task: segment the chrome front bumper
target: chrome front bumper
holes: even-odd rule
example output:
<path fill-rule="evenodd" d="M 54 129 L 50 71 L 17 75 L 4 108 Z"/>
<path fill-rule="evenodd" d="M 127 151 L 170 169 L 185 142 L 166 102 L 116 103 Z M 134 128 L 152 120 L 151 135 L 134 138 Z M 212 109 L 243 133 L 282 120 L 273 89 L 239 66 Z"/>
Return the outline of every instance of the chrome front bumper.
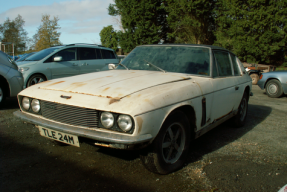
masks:
<path fill-rule="evenodd" d="M 148 134 L 136 136 L 132 136 L 124 135 L 113 133 L 103 132 L 95 130 L 91 130 L 79 128 L 75 126 L 69 125 L 65 125 L 36 117 L 32 115 L 19 111 L 15 111 L 13 114 L 17 117 L 28 123 L 35 124 L 33 125 L 38 125 L 55 130 L 60 131 L 71 134 L 86 138 L 93 139 L 93 140 L 107 143 L 111 143 L 129 145 L 133 145 L 138 144 L 145 143 L 151 140 L 152 138 L 151 134 Z"/>

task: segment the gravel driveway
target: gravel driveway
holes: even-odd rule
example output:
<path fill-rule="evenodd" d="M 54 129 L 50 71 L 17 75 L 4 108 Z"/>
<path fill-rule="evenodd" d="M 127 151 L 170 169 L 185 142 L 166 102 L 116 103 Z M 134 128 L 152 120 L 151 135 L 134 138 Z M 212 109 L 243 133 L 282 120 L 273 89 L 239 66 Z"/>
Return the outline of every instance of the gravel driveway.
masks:
<path fill-rule="evenodd" d="M 0 110 L 0 185 L 1 191 L 92 191 L 198 191 L 277 191 L 287 183 L 287 96 L 276 99 L 268 97 L 258 86 L 253 86 L 254 96 L 250 98 L 248 115 L 246 125 L 242 128 L 232 128 L 227 122 L 193 142 L 189 160 L 186 166 L 179 171 L 168 175 L 158 175 L 148 172 L 140 162 L 138 152 L 134 151 L 123 151 L 97 147 L 84 143 L 79 148 L 71 146 L 59 146 L 47 139 L 39 135 L 39 131 L 32 125 L 23 123 L 12 114 L 18 107 L 16 99 L 8 99 L 6 107 Z"/>

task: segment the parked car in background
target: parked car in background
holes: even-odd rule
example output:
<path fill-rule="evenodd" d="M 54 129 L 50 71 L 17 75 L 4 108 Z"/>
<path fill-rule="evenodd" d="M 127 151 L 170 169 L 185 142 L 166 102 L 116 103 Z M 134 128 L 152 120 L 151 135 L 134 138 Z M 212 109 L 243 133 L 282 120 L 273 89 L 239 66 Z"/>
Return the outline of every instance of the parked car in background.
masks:
<path fill-rule="evenodd" d="M 8 55 L 1 51 L 0 52 L 0 109 L 4 102 L 6 97 L 12 97 L 17 95 L 23 88 L 23 79 L 22 75 L 18 70 L 18 68 L 14 61 L 12 61 Z"/>
<path fill-rule="evenodd" d="M 126 56 L 127 55 L 118 55 L 119 62 L 121 62 Z"/>
<path fill-rule="evenodd" d="M 25 60 L 25 61 L 17 63 L 19 67 L 19 71 L 23 73 L 24 81 L 24 88 L 47 80 L 77 75 L 87 73 L 95 72 L 99 71 L 108 64 L 112 63 L 116 64 L 119 62 L 115 53 L 112 49 L 97 45 L 91 44 L 68 44 L 70 45 L 57 46 L 45 49 L 36 53 Z"/>
<path fill-rule="evenodd" d="M 30 56 L 36 53 L 37 52 L 32 52 L 27 54 L 26 54 L 22 56 L 18 59 L 17 59 L 16 63 L 21 62 L 28 58 Z"/>
<path fill-rule="evenodd" d="M 273 72 L 262 73 L 258 82 L 258 86 L 262 89 L 266 89 L 266 92 L 269 97 L 276 98 L 280 97 L 284 94 L 287 94 L 287 71 L 271 71 Z"/>
<path fill-rule="evenodd" d="M 141 160 L 148 170 L 161 174 L 167 174 L 181 168 L 184 165 L 191 141 L 231 118 L 234 126 L 239 127 L 243 126 L 246 120 L 249 96 L 252 88 L 252 81 L 249 75 L 245 72 L 242 64 L 232 52 L 219 47 L 203 45 L 146 45 L 137 47 L 113 70 L 87 74 L 53 80 L 29 87 L 17 95 L 21 111 L 13 113 L 24 121 L 36 125 L 42 136 L 61 142 L 79 147 L 83 137 L 96 145 L 113 148 L 134 150 L 144 148 L 141 152 Z"/>

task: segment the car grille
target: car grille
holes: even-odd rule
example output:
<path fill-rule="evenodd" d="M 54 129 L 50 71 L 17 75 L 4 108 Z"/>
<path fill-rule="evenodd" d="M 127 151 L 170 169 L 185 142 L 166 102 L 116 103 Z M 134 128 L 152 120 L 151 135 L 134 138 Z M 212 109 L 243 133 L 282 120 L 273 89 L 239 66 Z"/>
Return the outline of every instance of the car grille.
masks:
<path fill-rule="evenodd" d="M 41 101 L 41 106 L 42 116 L 48 119 L 53 120 L 58 122 L 72 125 L 77 126 L 79 126 L 91 128 L 97 128 L 98 126 L 98 114 L 96 110 L 84 108 L 73 106 L 62 104 L 51 102 L 45 101 Z"/>

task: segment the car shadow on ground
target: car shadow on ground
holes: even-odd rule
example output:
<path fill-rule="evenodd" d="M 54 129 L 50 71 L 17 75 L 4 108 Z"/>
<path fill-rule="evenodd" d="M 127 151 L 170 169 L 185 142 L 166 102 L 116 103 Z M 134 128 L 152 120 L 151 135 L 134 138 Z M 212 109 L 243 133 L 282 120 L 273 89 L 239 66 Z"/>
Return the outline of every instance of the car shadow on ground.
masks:
<path fill-rule="evenodd" d="M 197 139 L 191 143 L 191 147 L 188 160 L 188 164 L 196 161 L 201 160 L 204 155 L 212 152 L 217 150 L 230 143 L 240 138 L 255 127 L 255 126 L 259 124 L 271 114 L 272 108 L 264 106 L 258 105 L 249 104 L 249 107 L 246 122 L 244 126 L 240 128 L 233 127 L 232 123 L 232 119 L 220 125 Z"/>
<path fill-rule="evenodd" d="M 51 151 L 46 153 L 30 146 L 26 143 L 19 143 L 13 139 L 2 135 L 0 145 L 1 154 L 0 163 L 0 169 L 1 191 L 151 191 L 150 187 L 145 187 L 146 184 L 138 183 L 134 180 L 133 180 L 132 184 L 121 177 L 116 175 L 122 174 L 126 174 L 125 170 L 118 169 L 110 171 L 108 165 L 98 165 L 90 166 L 86 164 L 79 165 L 76 162 L 79 156 L 74 157 L 71 153 L 60 156 L 54 154 L 55 149 L 51 149 Z M 68 156 L 69 160 L 61 160 L 61 156 Z M 61 149 L 64 153 L 65 148 Z"/>
<path fill-rule="evenodd" d="M 18 100 L 17 102 L 17 97 L 12 97 L 10 98 L 6 98 L 5 102 L 2 107 L 1 109 L 0 107 L 0 112 L 1 110 L 14 109 L 19 109 Z"/>

